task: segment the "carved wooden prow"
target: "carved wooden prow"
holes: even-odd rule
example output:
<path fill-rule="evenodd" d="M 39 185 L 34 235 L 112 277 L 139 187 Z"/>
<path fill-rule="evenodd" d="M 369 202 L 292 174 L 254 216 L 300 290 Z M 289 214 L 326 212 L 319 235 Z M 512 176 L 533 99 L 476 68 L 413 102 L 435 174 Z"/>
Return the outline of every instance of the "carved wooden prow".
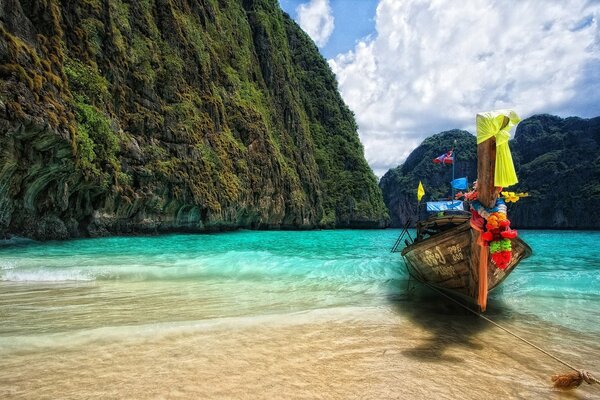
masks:
<path fill-rule="evenodd" d="M 486 208 L 494 208 L 498 194 L 495 185 L 495 175 L 496 143 L 495 138 L 491 138 L 479 144 L 477 150 L 478 160 L 478 180 L 477 189 L 479 202 Z M 471 258 L 473 275 L 473 279 L 477 281 L 477 301 L 481 311 L 485 311 L 487 306 L 488 286 L 488 262 L 489 252 L 488 247 L 480 244 L 480 238 L 481 232 L 472 229 L 473 237 L 471 251 L 472 256 Z M 509 124 L 509 118 L 505 116 L 500 130 L 504 128 Z"/>

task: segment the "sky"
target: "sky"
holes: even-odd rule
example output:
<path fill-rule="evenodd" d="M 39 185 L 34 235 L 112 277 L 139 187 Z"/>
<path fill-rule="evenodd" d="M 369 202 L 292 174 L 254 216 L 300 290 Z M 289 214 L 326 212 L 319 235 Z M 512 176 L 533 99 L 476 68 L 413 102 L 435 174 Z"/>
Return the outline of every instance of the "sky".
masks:
<path fill-rule="evenodd" d="M 279 0 L 281 6 L 312 38 L 336 75 L 342 97 L 355 114 L 367 161 L 379 178 L 389 169 L 397 166 L 428 136 L 446 130 L 457 128 L 473 132 L 476 112 L 510 108 L 524 118 L 541 113 L 588 118 L 600 115 L 600 0 L 462 0 Z"/>

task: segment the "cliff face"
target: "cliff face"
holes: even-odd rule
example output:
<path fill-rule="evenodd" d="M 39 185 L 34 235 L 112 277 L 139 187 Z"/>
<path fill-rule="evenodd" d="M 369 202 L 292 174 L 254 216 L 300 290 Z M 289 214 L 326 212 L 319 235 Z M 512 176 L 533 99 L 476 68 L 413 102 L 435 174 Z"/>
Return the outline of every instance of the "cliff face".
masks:
<path fill-rule="evenodd" d="M 514 138 L 510 144 L 520 182 L 509 190 L 530 192 L 531 197 L 522 200 L 509 208 L 510 218 L 516 228 L 600 229 L 600 211 L 597 206 L 600 200 L 600 118 L 582 119 L 574 117 L 564 119 L 548 115 L 537 115 L 522 121 L 517 127 Z M 451 168 L 433 164 L 431 160 L 453 145 L 457 139 L 458 160 L 456 166 L 456 177 L 468 176 L 470 183 L 476 178 L 476 138 L 467 132 L 450 131 L 435 135 L 425 140 L 408 158 L 404 164 L 387 172 L 380 182 L 385 202 L 391 213 L 392 225 L 400 226 L 410 217 L 414 219 L 416 204 L 416 190 L 419 180 L 423 181 L 427 194 L 423 200 L 445 198 L 450 193 Z"/>
<path fill-rule="evenodd" d="M 5 0 L 0 5 L 0 234 L 14 233 L 42 239 L 139 232 L 196 231 L 241 227 L 254 228 L 373 227 L 385 225 L 387 213 L 375 178 L 364 159 L 353 116 L 340 98 L 333 74 L 306 34 L 278 8 L 277 0 L 151 0 L 127 1 Z"/>
<path fill-rule="evenodd" d="M 589 119 L 582 119 L 573 117 L 564 119 L 548 115 L 540 115 L 522 121 L 518 126 L 511 147 L 516 154 L 517 171 L 520 181 L 515 187 L 516 191 L 528 191 L 533 197 L 520 201 L 512 208 L 511 214 L 516 226 L 531 228 L 555 228 L 600 229 L 600 151 L 600 117 Z"/>

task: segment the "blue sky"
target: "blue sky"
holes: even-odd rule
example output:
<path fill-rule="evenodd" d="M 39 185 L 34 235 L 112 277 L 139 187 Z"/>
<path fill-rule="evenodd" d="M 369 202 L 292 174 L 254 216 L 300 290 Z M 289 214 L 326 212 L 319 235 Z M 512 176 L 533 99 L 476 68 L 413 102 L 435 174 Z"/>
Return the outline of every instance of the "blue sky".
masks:
<path fill-rule="evenodd" d="M 355 114 L 367 161 L 378 176 L 401 163 L 424 138 L 442 131 L 457 128 L 473 131 L 476 112 L 512 108 L 523 118 L 542 113 L 586 118 L 600 116 L 600 0 L 525 0 L 521 1 L 483 0 L 279 0 L 282 7 L 313 39 L 336 75 L 342 97 Z"/>
<path fill-rule="evenodd" d="M 378 2 L 377 0 L 330 0 L 329 4 L 335 19 L 335 27 L 327 43 L 319 49 L 325 58 L 333 58 L 338 54 L 346 52 L 353 49 L 359 39 L 375 33 L 375 13 Z M 280 0 L 280 4 L 283 10 L 287 12 L 291 17 L 297 20 L 298 16 L 296 10 L 299 5 L 309 3 L 305 0 Z"/>

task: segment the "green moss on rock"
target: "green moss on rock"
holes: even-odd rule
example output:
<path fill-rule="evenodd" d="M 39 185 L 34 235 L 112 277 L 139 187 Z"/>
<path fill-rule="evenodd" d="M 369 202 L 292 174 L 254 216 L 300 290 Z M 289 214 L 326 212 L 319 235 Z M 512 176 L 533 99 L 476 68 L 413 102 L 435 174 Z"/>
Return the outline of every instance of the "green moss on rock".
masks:
<path fill-rule="evenodd" d="M 12 151 L 0 159 L 1 180 L 12 189 L 0 190 L 0 202 L 8 211 L 0 217 L 0 233 L 21 233 L 40 238 L 160 231 L 253 228 L 377 227 L 385 224 L 387 215 L 376 180 L 366 163 L 352 114 L 339 96 L 333 74 L 306 34 L 281 11 L 276 0 L 246 0 L 241 2 L 125 0 L 71 2 L 55 0 L 29 0 L 13 10 L 14 18 L 0 25 L 0 97 L 2 101 L 0 144 Z M 37 230 L 25 227 L 28 221 L 45 218 L 46 223 Z"/>

